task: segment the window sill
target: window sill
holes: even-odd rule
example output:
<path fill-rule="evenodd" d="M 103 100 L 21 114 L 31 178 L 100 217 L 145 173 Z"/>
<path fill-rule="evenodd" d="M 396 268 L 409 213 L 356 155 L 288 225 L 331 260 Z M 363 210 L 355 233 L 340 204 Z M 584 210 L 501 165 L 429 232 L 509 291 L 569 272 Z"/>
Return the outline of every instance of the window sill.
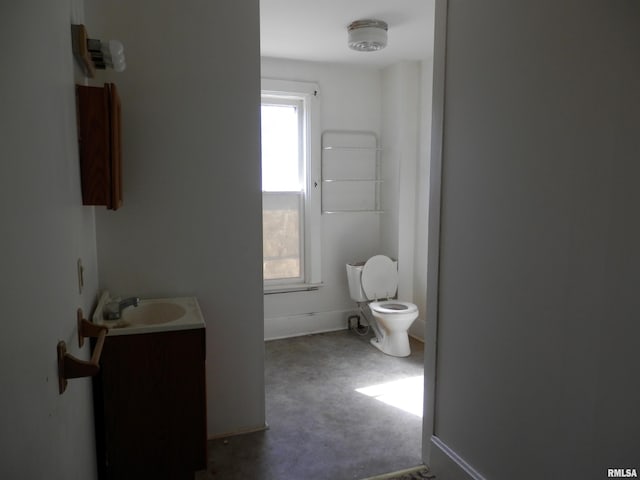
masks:
<path fill-rule="evenodd" d="M 312 284 L 305 283 L 301 284 L 283 284 L 264 286 L 264 295 L 267 295 L 283 293 L 291 293 L 295 292 L 312 291 L 317 290 L 324 285 L 322 283 L 318 283 Z"/>

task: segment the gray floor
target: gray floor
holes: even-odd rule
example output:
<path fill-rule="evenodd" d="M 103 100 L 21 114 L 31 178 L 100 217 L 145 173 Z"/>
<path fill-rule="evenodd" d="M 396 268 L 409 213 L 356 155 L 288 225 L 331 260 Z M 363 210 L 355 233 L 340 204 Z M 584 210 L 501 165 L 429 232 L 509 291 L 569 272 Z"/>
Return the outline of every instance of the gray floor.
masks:
<path fill-rule="evenodd" d="M 405 358 L 395 358 L 383 354 L 368 343 L 370 336 L 362 337 L 350 330 L 267 342 L 265 363 L 267 431 L 209 441 L 209 467 L 204 479 L 227 480 L 354 480 L 399 470 L 421 464 L 421 442 L 422 418 L 355 391 L 355 389 L 423 374 L 423 343 L 411 340 L 412 355 Z"/>

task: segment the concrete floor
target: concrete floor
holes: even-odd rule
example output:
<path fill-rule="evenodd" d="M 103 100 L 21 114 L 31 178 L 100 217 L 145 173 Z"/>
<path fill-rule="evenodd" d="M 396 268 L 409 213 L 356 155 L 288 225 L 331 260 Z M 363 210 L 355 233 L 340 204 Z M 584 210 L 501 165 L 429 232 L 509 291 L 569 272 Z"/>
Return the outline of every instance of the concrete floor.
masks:
<path fill-rule="evenodd" d="M 209 464 L 206 475 L 197 478 L 220 480 L 354 480 L 421 465 L 422 421 L 420 417 L 355 391 L 360 388 L 423 375 L 423 343 L 411 340 L 412 355 L 403 359 L 385 355 L 369 344 L 370 335 L 362 337 L 351 330 L 265 342 L 266 415 L 269 429 L 265 431 L 209 441 Z M 394 386 L 393 390 L 398 393 L 400 387 Z M 405 399 L 410 396 L 406 393 L 400 396 Z"/>

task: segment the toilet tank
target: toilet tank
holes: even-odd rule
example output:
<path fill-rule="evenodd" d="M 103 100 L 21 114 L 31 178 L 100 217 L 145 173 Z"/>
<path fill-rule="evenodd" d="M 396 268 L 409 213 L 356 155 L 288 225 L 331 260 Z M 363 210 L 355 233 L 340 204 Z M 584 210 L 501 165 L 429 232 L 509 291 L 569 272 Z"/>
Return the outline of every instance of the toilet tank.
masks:
<path fill-rule="evenodd" d="M 362 272 L 365 262 L 355 262 L 353 263 L 348 263 L 346 266 L 349 289 L 351 298 L 357 302 L 367 302 L 368 300 L 365 293 L 362 288 L 361 279 Z"/>
<path fill-rule="evenodd" d="M 356 302 L 368 302 L 372 300 L 367 297 L 362 287 L 362 283 L 361 278 L 364 266 L 366 262 L 355 262 L 346 264 L 347 275 L 350 294 L 351 298 Z M 392 260 L 397 270 L 397 260 Z"/>

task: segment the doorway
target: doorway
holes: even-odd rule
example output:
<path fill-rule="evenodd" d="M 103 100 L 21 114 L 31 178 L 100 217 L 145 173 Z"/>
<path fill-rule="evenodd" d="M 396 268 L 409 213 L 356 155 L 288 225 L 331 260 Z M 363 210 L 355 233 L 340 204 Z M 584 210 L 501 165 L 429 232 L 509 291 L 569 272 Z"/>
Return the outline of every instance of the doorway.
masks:
<path fill-rule="evenodd" d="M 312 82 L 319 84 L 319 97 L 322 104 L 322 130 L 336 128 L 336 124 L 348 129 L 377 131 L 390 147 L 385 161 L 388 189 L 381 196 L 387 203 L 386 212 L 376 216 L 323 215 L 322 224 L 322 275 L 323 285 L 316 290 L 265 296 L 265 338 L 270 340 L 332 330 L 344 330 L 346 313 L 355 306 L 348 296 L 344 267 L 346 262 L 363 260 L 375 254 L 391 252 L 402 261 L 400 295 L 417 304 L 422 312 L 426 312 L 427 254 L 428 235 L 427 214 L 429 195 L 431 96 L 433 61 L 428 53 L 423 60 L 384 65 L 363 65 L 355 61 L 326 61 L 316 49 L 307 49 L 307 55 L 277 53 L 278 44 L 309 44 L 309 40 L 301 31 L 314 32 L 316 19 L 321 23 L 328 23 L 326 13 L 312 11 L 318 4 L 296 1 L 294 5 L 270 0 L 261 0 L 261 21 L 263 52 L 262 77 Z M 411 14 L 399 11 L 389 14 L 397 22 L 389 21 L 389 44 Z M 332 34 L 325 35 L 325 43 L 334 43 L 335 37 L 342 48 L 346 45 L 346 22 L 338 21 Z M 412 103 L 417 109 L 412 120 L 404 120 L 403 127 L 392 128 L 399 123 L 390 117 Z M 268 22 L 274 14 L 293 26 L 294 37 L 287 37 L 287 28 L 274 29 Z M 425 314 L 421 316 L 410 333 L 425 339 Z M 424 30 L 432 30 L 434 3 L 421 1 L 402 3 L 399 8 L 416 3 L 429 4 L 431 12 Z M 410 76 L 418 96 L 408 95 L 402 81 Z M 369 11 L 384 11 L 381 1 L 378 10 L 369 2 L 350 2 L 349 7 L 366 4 Z M 411 148 L 406 132 L 411 129 L 416 140 Z M 272 35 L 277 30 L 278 42 L 265 40 L 265 35 Z M 400 165 L 399 159 L 413 156 L 412 163 Z M 274 427 L 267 405 L 267 422 Z M 392 194 L 401 185 L 402 197 Z M 434 48 L 429 41 L 425 41 L 425 50 Z M 352 90 L 348 75 L 358 87 Z M 383 84 L 389 87 L 381 98 Z M 328 105 L 342 105 L 343 111 Z M 334 10 L 347 8 L 341 3 Z M 422 445 L 422 434 L 415 445 Z M 402 232 L 398 237 L 388 232 Z M 279 8 L 278 12 L 271 12 L 269 8 Z M 324 5 L 331 8 L 331 1 Z"/>

